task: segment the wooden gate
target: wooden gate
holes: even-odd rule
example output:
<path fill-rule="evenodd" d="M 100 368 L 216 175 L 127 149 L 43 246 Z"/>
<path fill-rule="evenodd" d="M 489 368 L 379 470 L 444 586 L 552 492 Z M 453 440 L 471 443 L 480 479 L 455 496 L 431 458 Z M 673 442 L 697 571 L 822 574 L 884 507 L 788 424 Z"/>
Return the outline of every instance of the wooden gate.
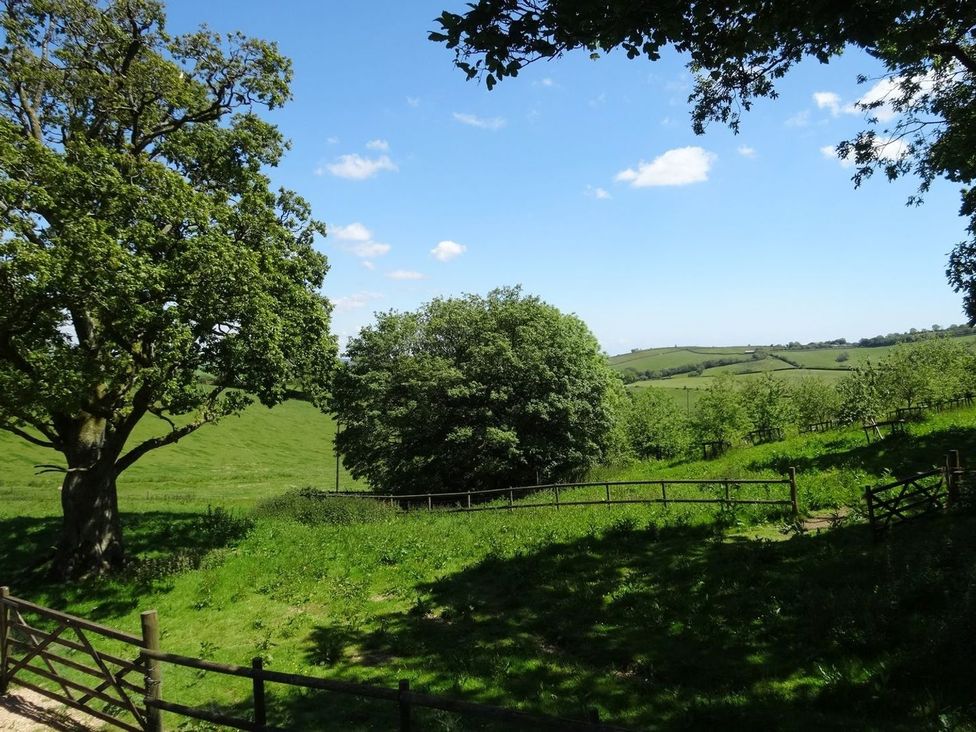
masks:
<path fill-rule="evenodd" d="M 876 538 L 886 532 L 893 524 L 914 519 L 945 508 L 959 502 L 961 477 L 964 473 L 960 465 L 959 451 L 952 450 L 946 458 L 945 467 L 922 472 L 885 485 L 866 488 L 865 494 L 870 524 Z"/>
<path fill-rule="evenodd" d="M 158 628 L 154 611 L 143 615 L 143 637 L 135 636 L 10 596 L 8 589 L 4 586 L 0 591 L 0 694 L 4 694 L 12 682 L 129 732 L 154 732 L 161 729 L 158 711 L 146 709 L 143 699 L 159 695 L 158 668 L 154 662 L 141 656 L 141 649 L 158 647 Z M 117 656 L 95 646 L 109 643 L 122 650 Z M 122 657 L 129 646 L 138 649 L 133 659 Z"/>

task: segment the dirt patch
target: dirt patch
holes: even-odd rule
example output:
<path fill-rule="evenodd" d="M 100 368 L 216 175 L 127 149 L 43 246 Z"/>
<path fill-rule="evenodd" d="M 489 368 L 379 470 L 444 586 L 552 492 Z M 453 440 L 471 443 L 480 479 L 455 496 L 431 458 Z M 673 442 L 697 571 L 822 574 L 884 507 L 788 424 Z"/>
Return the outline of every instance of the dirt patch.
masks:
<path fill-rule="evenodd" d="M 54 730 L 58 732 L 88 732 L 99 729 L 102 725 L 93 718 L 81 712 L 74 711 L 48 698 L 27 689 L 10 689 L 7 695 L 0 697 L 0 732 L 38 732 L 42 730 Z"/>
<path fill-rule="evenodd" d="M 823 530 L 827 530 L 839 527 L 846 521 L 851 512 L 848 507 L 843 507 L 830 512 L 813 515 L 803 520 L 802 526 L 805 531 L 816 533 Z"/>

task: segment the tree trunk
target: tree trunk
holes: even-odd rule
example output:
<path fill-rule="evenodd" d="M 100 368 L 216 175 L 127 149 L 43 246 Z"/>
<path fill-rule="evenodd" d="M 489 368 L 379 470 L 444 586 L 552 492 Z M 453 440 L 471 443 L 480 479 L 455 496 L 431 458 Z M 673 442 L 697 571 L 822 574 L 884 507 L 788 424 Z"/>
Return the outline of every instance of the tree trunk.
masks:
<path fill-rule="evenodd" d="M 105 421 L 89 418 L 80 421 L 75 437 L 66 448 L 69 468 L 61 489 L 63 516 L 62 531 L 53 569 L 54 574 L 63 578 L 75 578 L 104 573 L 121 567 L 124 559 L 121 529 L 118 509 L 115 462 L 118 457 L 115 450 L 105 448 Z"/>

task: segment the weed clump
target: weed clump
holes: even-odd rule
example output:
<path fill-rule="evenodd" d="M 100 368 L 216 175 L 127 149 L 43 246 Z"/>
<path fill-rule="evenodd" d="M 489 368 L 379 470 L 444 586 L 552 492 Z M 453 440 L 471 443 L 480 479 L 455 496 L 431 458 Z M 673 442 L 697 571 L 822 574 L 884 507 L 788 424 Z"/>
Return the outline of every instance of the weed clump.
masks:
<path fill-rule="evenodd" d="M 293 520 L 306 525 L 340 525 L 380 521 L 392 515 L 396 510 L 387 505 L 367 497 L 360 498 L 330 495 L 326 492 L 310 488 L 304 488 L 289 491 L 281 495 L 266 499 L 258 504 L 255 509 L 255 516 L 266 518 L 281 518 Z"/>

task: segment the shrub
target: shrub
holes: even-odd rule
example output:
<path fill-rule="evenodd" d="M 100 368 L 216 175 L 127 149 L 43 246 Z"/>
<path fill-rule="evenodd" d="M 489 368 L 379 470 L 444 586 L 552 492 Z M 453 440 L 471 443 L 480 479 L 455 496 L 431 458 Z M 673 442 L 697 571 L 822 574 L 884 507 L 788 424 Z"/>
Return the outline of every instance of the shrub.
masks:
<path fill-rule="evenodd" d="M 749 424 L 740 393 L 731 374 L 721 375 L 704 391 L 697 404 L 692 420 L 692 431 L 696 439 L 701 442 L 721 441 L 731 443 L 738 441 L 747 430 Z"/>
<path fill-rule="evenodd" d="M 687 419 L 673 398 L 655 388 L 645 388 L 630 393 L 630 407 L 626 414 L 625 427 L 630 448 L 634 454 L 643 459 L 654 458 L 674 457 L 680 454 L 687 448 L 690 438 Z"/>
<path fill-rule="evenodd" d="M 355 497 L 331 496 L 326 492 L 310 488 L 303 488 L 290 491 L 278 496 L 263 500 L 256 506 L 255 513 L 259 517 L 282 518 L 293 520 L 306 525 L 339 525 L 379 521 L 393 514 L 396 510 L 385 504 L 368 497 L 359 498 Z"/>

